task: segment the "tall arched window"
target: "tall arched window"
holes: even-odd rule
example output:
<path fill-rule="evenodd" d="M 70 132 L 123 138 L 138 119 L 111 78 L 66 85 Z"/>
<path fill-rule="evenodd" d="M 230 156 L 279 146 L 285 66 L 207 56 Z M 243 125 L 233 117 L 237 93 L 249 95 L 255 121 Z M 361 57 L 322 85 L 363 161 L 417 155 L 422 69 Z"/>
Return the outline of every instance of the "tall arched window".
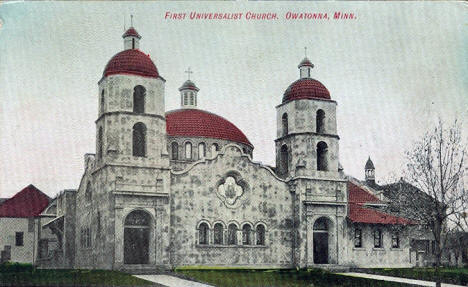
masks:
<path fill-rule="evenodd" d="M 105 94 L 104 88 L 101 93 L 100 102 L 100 110 L 101 114 L 104 113 L 104 109 L 105 101 L 104 92 Z"/>
<path fill-rule="evenodd" d="M 243 245 L 250 245 L 252 244 L 251 239 L 251 233 L 252 229 L 250 225 L 248 224 L 244 224 L 242 228 Z"/>
<path fill-rule="evenodd" d="M 86 201 L 91 201 L 92 197 L 92 188 L 90 182 L 88 182 L 86 188 L 85 193 L 85 197 Z"/>
<path fill-rule="evenodd" d="M 185 145 L 185 158 L 188 159 L 192 159 L 192 144 L 190 142 L 186 142 Z"/>
<path fill-rule="evenodd" d="M 99 127 L 98 136 L 98 148 L 97 152 L 99 160 L 101 157 L 102 159 L 103 145 L 103 131 L 102 127 Z"/>
<path fill-rule="evenodd" d="M 280 153 L 280 168 L 282 172 L 282 174 L 287 174 L 289 170 L 288 166 L 289 160 L 288 149 L 287 145 L 283 145 L 281 148 Z"/>
<path fill-rule="evenodd" d="M 325 122 L 325 113 L 323 110 L 319 109 L 316 114 L 316 132 L 319 133 L 324 133 L 325 131 L 325 126 L 324 128 Z"/>
<path fill-rule="evenodd" d="M 214 244 L 218 244 L 219 245 L 223 244 L 223 231 L 224 229 L 222 224 L 220 223 L 216 223 L 214 226 Z"/>
<path fill-rule="evenodd" d="M 283 136 L 287 135 L 288 133 L 288 117 L 287 113 L 284 113 L 282 117 L 282 126 Z"/>
<path fill-rule="evenodd" d="M 139 122 L 140 123 L 136 123 L 133 127 L 133 156 L 137 156 L 142 157 L 146 156 L 146 127 L 143 123 Z"/>
<path fill-rule="evenodd" d="M 178 143 L 176 142 L 172 142 L 171 146 L 171 150 L 172 158 L 173 160 L 177 160 L 178 158 Z"/>
<path fill-rule="evenodd" d="M 259 245 L 265 245 L 265 226 L 262 224 L 258 224 L 256 228 L 256 244 Z"/>
<path fill-rule="evenodd" d="M 231 223 L 228 227 L 228 244 L 231 245 L 237 245 L 237 226 L 233 223 Z"/>
<path fill-rule="evenodd" d="M 200 159 L 204 158 L 206 155 L 206 147 L 205 143 L 200 143 L 198 146 L 198 155 Z"/>
<path fill-rule="evenodd" d="M 217 152 L 218 150 L 219 152 L 219 145 L 217 143 L 213 143 L 211 146 L 211 154 L 212 156 L 216 154 Z"/>
<path fill-rule="evenodd" d="M 326 143 L 324 142 L 319 142 L 317 145 L 317 170 L 324 171 L 328 170 L 328 147 Z"/>
<path fill-rule="evenodd" d="M 133 112 L 136 113 L 144 113 L 145 111 L 145 98 L 146 90 L 143 86 L 139 85 L 134 88 L 133 99 Z"/>
<path fill-rule="evenodd" d="M 207 244 L 209 243 L 208 238 L 209 240 L 209 228 L 207 223 L 201 223 L 199 226 L 198 230 L 199 236 L 199 244 Z"/>

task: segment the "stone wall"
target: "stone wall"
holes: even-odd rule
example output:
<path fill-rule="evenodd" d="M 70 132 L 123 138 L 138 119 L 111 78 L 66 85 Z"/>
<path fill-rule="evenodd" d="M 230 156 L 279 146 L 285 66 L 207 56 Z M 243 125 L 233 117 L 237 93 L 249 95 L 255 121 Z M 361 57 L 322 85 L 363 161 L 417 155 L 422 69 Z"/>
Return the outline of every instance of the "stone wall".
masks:
<path fill-rule="evenodd" d="M 171 240 L 172 260 L 173 266 L 187 265 L 273 267 L 291 267 L 292 253 L 292 228 L 291 211 L 293 202 L 287 184 L 275 176 L 271 171 L 260 164 L 252 163 L 248 155 L 243 154 L 240 147 L 233 145 L 228 145 L 213 159 L 208 159 L 198 162 L 186 170 L 179 172 L 171 172 L 171 224 L 172 236 Z M 237 231 L 237 245 L 228 245 L 226 239 L 228 230 L 224 229 L 224 244 L 214 244 L 213 237 L 213 225 L 219 221 L 225 228 L 232 223 L 242 229 L 243 224 L 249 224 L 253 227 L 260 223 L 266 226 L 266 241 L 264 246 L 254 245 L 242 245 L 242 231 Z M 201 222 L 206 222 L 211 227 L 209 244 L 203 245 L 198 242 L 198 227 Z M 231 186 L 235 194 L 228 194 L 229 187 L 219 189 L 229 182 L 228 177 L 234 178 L 236 183 Z"/>

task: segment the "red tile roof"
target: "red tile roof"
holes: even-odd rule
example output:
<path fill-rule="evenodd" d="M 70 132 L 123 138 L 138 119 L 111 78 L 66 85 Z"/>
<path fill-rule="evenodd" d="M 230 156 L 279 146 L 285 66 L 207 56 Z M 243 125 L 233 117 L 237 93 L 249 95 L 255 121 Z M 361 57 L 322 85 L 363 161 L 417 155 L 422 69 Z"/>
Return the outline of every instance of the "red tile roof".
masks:
<path fill-rule="evenodd" d="M 349 209 L 348 214 L 348 218 L 353 222 L 359 223 L 378 224 L 400 224 L 404 225 L 411 224 L 415 224 L 415 222 L 408 219 L 396 216 L 391 215 L 381 211 L 375 210 L 377 209 L 366 208 L 361 205 L 353 203 L 348 204 Z"/>
<path fill-rule="evenodd" d="M 215 114 L 205 111 L 197 109 L 178 109 L 166 113 L 166 131 L 169 136 L 202 137 L 222 139 L 245 144 L 252 146 L 252 145 L 242 131 L 229 121 Z"/>
<path fill-rule="evenodd" d="M 330 94 L 327 88 L 320 82 L 314 79 L 310 78 L 302 78 L 292 83 L 292 84 L 288 87 L 284 93 L 283 99 L 282 101 L 283 103 L 288 101 L 302 99 L 331 99 Z"/>
<path fill-rule="evenodd" d="M 48 206 L 50 198 L 42 192 L 33 185 L 29 185 L 9 199 L 0 205 L 0 217 L 17 217 L 22 218 L 33 217 L 37 216 Z"/>
<path fill-rule="evenodd" d="M 349 181 L 348 182 L 348 201 L 354 203 L 361 203 L 359 204 L 368 203 L 377 203 L 381 201 L 374 195 L 357 185 Z"/>
<path fill-rule="evenodd" d="M 360 186 L 348 180 L 347 186 L 348 190 L 348 218 L 353 222 L 359 223 L 378 224 L 415 224 L 415 222 L 408 219 L 396 216 L 377 210 L 373 208 L 368 208 L 364 207 L 364 203 L 380 203 L 381 201 L 374 195 Z"/>
<path fill-rule="evenodd" d="M 133 36 L 138 38 L 141 39 L 141 37 L 137 31 L 132 27 L 131 27 L 121 36 L 124 38 L 128 36 Z"/>
<path fill-rule="evenodd" d="M 158 78 L 159 74 L 157 69 L 155 65 L 149 56 L 137 49 L 129 49 L 120 52 L 113 56 L 106 66 L 103 73 L 103 77 L 118 74 L 128 74 L 146 77 Z"/>

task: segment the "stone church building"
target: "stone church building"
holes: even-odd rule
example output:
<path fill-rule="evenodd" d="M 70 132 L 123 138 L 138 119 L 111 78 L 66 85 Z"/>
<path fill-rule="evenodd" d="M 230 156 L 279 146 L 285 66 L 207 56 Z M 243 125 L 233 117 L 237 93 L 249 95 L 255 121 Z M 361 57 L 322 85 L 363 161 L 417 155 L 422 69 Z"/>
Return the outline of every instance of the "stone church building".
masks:
<path fill-rule="evenodd" d="M 109 60 L 98 83 L 99 111 L 96 121 L 96 153 L 84 155 L 84 172 L 78 189 L 62 191 L 43 212 L 46 216 L 55 215 L 41 226 L 57 236 L 57 248 L 48 250 L 48 255 L 38 261 L 44 266 L 111 269 L 169 268 L 186 265 L 281 268 L 309 267 L 327 264 L 342 266 L 413 266 L 409 235 L 415 222 L 382 211 L 388 202 L 383 195 L 364 182 L 345 176 L 339 162 L 339 136 L 337 132 L 336 110 L 337 105 L 324 85 L 311 77 L 312 63 L 305 57 L 299 64 L 299 79 L 287 87 L 281 99 L 278 94 L 277 111 L 276 166 L 272 167 L 252 161 L 254 147 L 244 133 L 225 118 L 198 108 L 197 102 L 199 88 L 189 79 L 179 88 L 181 109 L 165 111 L 165 80 L 150 57 L 140 50 L 141 37 L 132 26 L 123 35 L 124 49 Z M 366 179 L 371 182 L 374 178 L 374 166 L 366 165 Z"/>

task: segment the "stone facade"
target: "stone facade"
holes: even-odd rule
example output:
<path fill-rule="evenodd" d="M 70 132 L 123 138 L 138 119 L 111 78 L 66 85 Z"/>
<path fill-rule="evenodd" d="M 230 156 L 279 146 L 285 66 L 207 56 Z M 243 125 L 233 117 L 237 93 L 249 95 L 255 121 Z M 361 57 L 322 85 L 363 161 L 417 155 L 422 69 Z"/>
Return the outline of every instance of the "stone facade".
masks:
<path fill-rule="evenodd" d="M 99 84 L 99 113 L 96 122 L 96 154 L 85 154 L 85 171 L 78 190 L 64 192 L 56 201 L 64 201 L 66 209 L 57 208 L 56 224 L 63 232 L 62 246 L 64 266 L 79 268 L 121 269 L 166 268 L 187 265 L 287 268 L 320 266 L 326 264 L 349 266 L 405 266 L 409 264 L 408 242 L 404 226 L 398 251 L 389 247 L 390 226 L 382 226 L 384 245 L 377 250 L 369 242 L 374 224 L 365 224 L 362 228 L 363 247 L 354 247 L 354 224 L 348 217 L 348 198 L 347 179 L 339 165 L 339 137 L 337 133 L 336 102 L 327 98 L 322 89 L 321 98 L 310 97 L 287 100 L 277 106 L 276 168 L 252 161 L 253 148 L 247 141 L 221 136 L 170 135 L 166 128 L 164 80 L 158 75 L 155 66 L 150 75 L 143 69 L 136 74 L 135 66 L 127 67 L 119 66 L 118 74 L 107 75 L 107 68 Z M 193 149 L 191 159 L 184 158 L 184 144 L 190 141 Z M 309 78 L 311 65 L 301 67 L 301 77 Z M 203 142 L 206 147 L 205 156 L 200 156 L 197 146 Z M 172 157 L 172 144 L 178 142 L 177 158 Z M 182 98 L 183 108 L 196 109 L 196 101 L 185 106 Z M 124 36 L 127 49 L 131 49 L 128 36 Z M 144 91 L 143 102 L 139 102 L 139 91 Z M 199 91 L 191 81 L 191 86 L 183 88 Z M 139 38 L 131 37 L 137 46 Z M 155 64 L 146 62 L 145 69 Z M 211 148 L 216 143 L 217 149 Z"/>

